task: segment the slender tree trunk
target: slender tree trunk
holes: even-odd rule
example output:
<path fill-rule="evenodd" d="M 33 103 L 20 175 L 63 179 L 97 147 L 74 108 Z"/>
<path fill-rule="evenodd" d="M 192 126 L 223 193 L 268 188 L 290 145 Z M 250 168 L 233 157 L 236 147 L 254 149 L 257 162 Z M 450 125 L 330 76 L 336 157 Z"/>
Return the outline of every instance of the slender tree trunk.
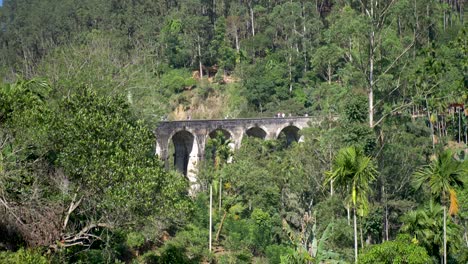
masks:
<path fill-rule="evenodd" d="M 444 262 L 442 263 L 447 264 L 447 247 L 446 230 L 446 206 L 444 205 L 443 207 L 444 211 L 443 228 L 443 246 Z"/>
<path fill-rule="evenodd" d="M 288 61 L 289 77 L 289 92 L 291 95 L 292 91 L 292 56 L 290 52 L 289 54 Z M 291 46 L 290 51 L 292 48 Z"/>
<path fill-rule="evenodd" d="M 348 203 L 346 210 L 347 208 L 347 222 L 349 226 L 350 224 L 350 217 L 351 213 L 350 210 L 350 206 Z M 345 187 L 347 188 L 347 193 L 349 190 L 349 186 Z"/>
<path fill-rule="evenodd" d="M 439 132 L 438 130 L 439 136 L 441 139 L 443 136 L 443 130 L 442 117 L 440 117 L 438 115 L 438 126 Z"/>
<path fill-rule="evenodd" d="M 429 6 L 427 3 L 426 8 L 426 17 L 427 21 L 430 21 L 429 10 Z M 430 40 L 430 31 L 431 31 L 430 27 L 427 27 L 427 41 L 429 44 Z"/>
<path fill-rule="evenodd" d="M 240 51 L 239 38 L 238 33 L 236 28 L 235 38 L 235 42 L 236 48 L 237 53 L 241 52 Z"/>
<path fill-rule="evenodd" d="M 413 29 L 413 39 L 416 39 L 417 32 L 419 28 L 419 19 L 417 11 L 417 5 L 416 0 L 414 0 L 414 10 L 415 22 L 415 27 Z M 417 50 L 416 46 L 418 45 L 414 45 L 413 54 L 413 59 L 415 59 L 416 55 L 416 50 Z"/>
<path fill-rule="evenodd" d="M 370 35 L 370 45 L 369 66 L 369 89 L 368 93 L 369 99 L 369 125 L 372 129 L 374 126 L 374 31 L 372 31 Z"/>
<path fill-rule="evenodd" d="M 209 206 L 209 250 L 211 253 L 212 249 L 212 199 L 212 184 L 210 184 L 210 189 Z"/>
<path fill-rule="evenodd" d="M 452 115 L 452 128 L 454 132 L 455 129 L 455 108 L 453 108 Z M 453 133 L 452 136 L 453 137 L 454 137 Z"/>
<path fill-rule="evenodd" d="M 308 65 L 307 58 L 307 52 L 305 48 L 303 47 L 304 52 L 303 50 L 304 67 L 303 70 L 305 74 L 307 71 L 307 63 Z M 305 46 L 305 42 L 304 44 L 303 46 Z"/>
<path fill-rule="evenodd" d="M 362 226 L 362 217 L 360 217 L 359 227 L 360 231 L 360 235 L 361 249 L 365 248 L 364 247 L 363 231 Z"/>
<path fill-rule="evenodd" d="M 464 8 L 463 7 L 464 1 L 460 1 L 459 4 L 459 6 L 460 20 L 463 25 L 464 20 L 464 16 L 463 12 Z"/>
<path fill-rule="evenodd" d="M 224 211 L 224 214 L 220 223 L 220 226 L 217 232 L 215 239 L 216 242 L 217 240 L 218 242 L 219 238 L 224 222 L 227 215 L 227 211 Z"/>
<path fill-rule="evenodd" d="M 400 38 L 400 40 L 402 35 L 401 24 L 401 20 L 399 15 L 398 17 L 398 35 Z"/>
<path fill-rule="evenodd" d="M 440 140 L 441 136 L 441 124 L 439 120 L 439 116 L 437 111 L 435 112 L 436 118 L 437 130 L 438 130 L 437 132 Z"/>
<path fill-rule="evenodd" d="M 370 42 L 369 65 L 370 63 L 369 70 L 369 88 L 368 92 L 369 114 L 369 122 L 370 128 L 374 128 L 374 103 L 373 105 L 374 97 L 373 93 L 374 85 L 374 81 L 373 77 L 374 71 L 374 59 L 375 33 L 373 24 L 374 22 L 372 21 L 372 27 L 370 34 Z M 373 6 L 374 4 L 372 0 L 371 2 L 371 12 L 370 16 L 373 21 Z"/>
<path fill-rule="evenodd" d="M 383 201 L 385 209 L 384 210 L 384 222 L 383 239 L 384 241 L 388 241 L 388 234 L 389 230 L 388 225 L 388 208 L 387 197 L 385 187 L 385 178 L 382 183 L 382 196 L 384 201 Z"/>
<path fill-rule="evenodd" d="M 349 56 L 349 61 L 352 62 L 353 62 L 352 49 L 352 40 L 350 36 L 349 41 L 349 54 L 348 58 Z"/>
<path fill-rule="evenodd" d="M 434 128 L 433 124 L 431 120 L 431 117 L 428 104 L 427 95 L 425 98 L 426 104 L 427 114 L 430 126 L 432 142 L 433 153 L 435 150 L 435 141 Z"/>
<path fill-rule="evenodd" d="M 449 14 L 450 22 L 450 27 L 453 27 L 453 13 L 452 15 L 453 10 L 454 9 L 450 10 Z"/>
<path fill-rule="evenodd" d="M 219 206 L 218 210 L 219 208 L 219 213 L 221 213 L 222 201 L 222 179 L 220 176 L 219 183 Z"/>
<path fill-rule="evenodd" d="M 328 147 L 329 149 L 329 169 L 331 172 L 332 168 L 332 154 L 331 145 L 330 143 Z M 333 196 L 334 192 L 333 181 L 334 183 L 333 178 L 330 182 L 330 196 Z M 330 109 L 328 110 L 329 114 L 329 121 L 328 126 L 330 132 L 331 129 L 331 121 L 332 119 Z"/>
<path fill-rule="evenodd" d="M 330 159 L 329 168 L 331 172 L 332 166 L 332 160 L 331 147 L 330 144 L 328 147 L 328 151 L 329 161 Z M 330 196 L 333 196 L 333 180 L 331 180 L 330 183 Z"/>
<path fill-rule="evenodd" d="M 458 109 L 458 143 L 462 142 L 461 141 L 461 110 L 460 108 L 456 108 Z"/>
<path fill-rule="evenodd" d="M 354 231 L 354 247 L 355 259 L 355 263 L 358 263 L 358 240 L 357 227 L 356 210 L 355 206 L 353 206 L 353 213 Z"/>
<path fill-rule="evenodd" d="M 216 0 L 213 0 L 212 3 L 211 9 L 212 11 L 212 15 L 210 16 L 211 20 L 211 21 L 214 25 L 214 21 L 216 21 Z"/>
<path fill-rule="evenodd" d="M 253 5 L 252 1 L 251 1 L 249 6 L 250 10 L 251 26 L 252 32 L 252 36 L 255 36 L 255 32 L 254 19 L 254 14 L 252 5 Z"/>
<path fill-rule="evenodd" d="M 389 239 L 389 229 L 388 212 L 388 204 L 386 204 L 385 207 L 385 240 L 388 241 Z"/>
<path fill-rule="evenodd" d="M 307 32 L 306 25 L 306 13 L 305 9 L 304 4 L 302 1 L 301 3 L 302 13 L 301 11 L 302 17 L 303 26 L 302 33 L 303 35 L 301 39 L 302 43 L 303 56 L 304 62 L 304 73 L 308 72 L 307 71 L 307 67 L 308 63 L 307 57 L 306 38 L 306 30 Z"/>
<path fill-rule="evenodd" d="M 443 14 L 443 29 L 445 33 L 446 27 L 446 12 L 444 9 Z"/>
<path fill-rule="evenodd" d="M 445 136 L 448 136 L 447 123 L 446 117 L 444 115 L 444 124 Z"/>
<path fill-rule="evenodd" d="M 200 40 L 200 36 L 196 36 L 198 37 L 198 49 L 199 65 L 199 71 L 200 79 L 203 79 L 203 68 L 202 64 L 201 49 Z"/>

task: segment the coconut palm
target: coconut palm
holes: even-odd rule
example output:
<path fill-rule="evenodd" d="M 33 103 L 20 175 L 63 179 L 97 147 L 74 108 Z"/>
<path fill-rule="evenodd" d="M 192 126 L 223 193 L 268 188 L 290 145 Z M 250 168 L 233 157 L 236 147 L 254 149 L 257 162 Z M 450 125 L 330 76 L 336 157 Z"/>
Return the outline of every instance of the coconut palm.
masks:
<path fill-rule="evenodd" d="M 332 170 L 326 173 L 326 177 L 325 184 L 329 184 L 332 180 L 337 188 L 347 192 L 347 199 L 353 208 L 354 232 L 355 261 L 357 264 L 358 258 L 358 248 L 356 210 L 360 210 L 362 212 L 367 209 L 368 201 L 367 197 L 370 192 L 370 183 L 376 179 L 377 173 L 376 167 L 373 161 L 370 157 L 366 156 L 362 148 L 354 146 L 351 146 L 340 150 L 334 160 L 332 166 Z"/>
<path fill-rule="evenodd" d="M 452 151 L 446 150 L 438 155 L 430 164 L 421 168 L 415 172 L 413 182 L 416 189 L 420 189 L 423 184 L 428 184 L 431 194 L 435 199 L 439 200 L 444 209 L 443 224 L 443 255 L 444 263 L 446 263 L 447 255 L 447 246 L 446 231 L 447 227 L 446 222 L 447 208 L 447 204 L 449 201 L 449 215 L 456 215 L 458 211 L 458 202 L 456 192 L 456 187 L 462 187 L 464 182 L 464 178 L 466 178 L 468 174 L 466 163 L 461 162 L 455 159 Z"/>

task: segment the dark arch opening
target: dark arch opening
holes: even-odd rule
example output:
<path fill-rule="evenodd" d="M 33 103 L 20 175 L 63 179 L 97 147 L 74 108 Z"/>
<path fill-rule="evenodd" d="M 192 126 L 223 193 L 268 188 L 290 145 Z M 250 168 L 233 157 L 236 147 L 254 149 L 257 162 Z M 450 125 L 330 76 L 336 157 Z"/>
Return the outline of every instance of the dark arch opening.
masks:
<path fill-rule="evenodd" d="M 231 139 L 231 134 L 230 132 L 226 130 L 221 128 L 218 128 L 214 130 L 209 133 L 209 137 L 213 139 L 213 138 L 217 138 L 216 137 L 219 132 L 223 133 L 224 138 L 227 139 Z"/>
<path fill-rule="evenodd" d="M 246 131 L 247 136 L 252 137 L 260 138 L 261 139 L 265 139 L 267 134 L 262 128 L 258 127 L 252 127 Z"/>
<path fill-rule="evenodd" d="M 190 155 L 192 151 L 194 140 L 194 136 L 189 132 L 184 130 L 176 133 L 172 136 L 172 141 L 174 149 L 173 158 L 173 162 L 174 168 L 185 176 L 187 176 L 188 164 L 190 159 Z"/>
<path fill-rule="evenodd" d="M 299 142 L 300 136 L 300 130 L 298 127 L 291 125 L 282 129 L 278 136 L 278 139 L 282 139 L 285 140 L 287 146 L 294 142 Z"/>
<path fill-rule="evenodd" d="M 229 154 L 221 149 L 218 149 L 218 147 L 223 147 L 228 146 L 232 151 L 232 146 L 233 142 L 232 140 L 232 136 L 230 132 L 226 130 L 221 128 L 217 128 L 209 133 L 209 137 L 206 142 L 205 151 L 205 159 L 208 161 L 215 162 L 215 156 L 220 154 L 224 161 L 228 161 L 230 156 L 224 156 Z"/>

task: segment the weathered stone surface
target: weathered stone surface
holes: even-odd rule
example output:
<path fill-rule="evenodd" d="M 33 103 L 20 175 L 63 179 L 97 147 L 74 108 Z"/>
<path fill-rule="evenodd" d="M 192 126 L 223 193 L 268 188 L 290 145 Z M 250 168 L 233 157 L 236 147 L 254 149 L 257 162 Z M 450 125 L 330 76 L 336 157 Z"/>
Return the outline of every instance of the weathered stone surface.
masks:
<path fill-rule="evenodd" d="M 310 117 L 287 117 L 283 118 L 254 118 L 236 119 L 202 120 L 165 121 L 160 123 L 154 132 L 156 137 L 156 154 L 165 162 L 167 167 L 169 143 L 172 139 L 175 149 L 174 163 L 176 168 L 187 176 L 191 182 L 196 182 L 196 172 L 197 164 L 205 157 L 205 145 L 208 138 L 213 135 L 217 130 L 221 130 L 228 137 L 233 141 L 233 148 L 239 148 L 244 136 L 253 136 L 266 139 L 276 139 L 282 131 L 285 133 L 288 141 L 300 141 L 298 132 L 309 125 L 317 124 L 318 120 Z"/>

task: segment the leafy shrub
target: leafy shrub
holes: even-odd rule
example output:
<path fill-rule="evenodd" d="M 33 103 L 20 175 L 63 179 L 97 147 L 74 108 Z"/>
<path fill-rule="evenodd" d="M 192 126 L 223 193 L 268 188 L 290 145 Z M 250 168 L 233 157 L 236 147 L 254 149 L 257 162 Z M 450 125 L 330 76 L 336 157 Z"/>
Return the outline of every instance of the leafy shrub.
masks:
<path fill-rule="evenodd" d="M 236 253 L 236 259 L 239 261 L 236 263 L 251 263 L 252 257 L 252 256 L 251 252 L 246 250 L 242 250 L 242 251 Z"/>
<path fill-rule="evenodd" d="M 299 249 L 298 251 L 292 251 L 289 253 L 285 255 L 280 256 L 280 263 L 283 264 L 295 264 L 310 263 L 313 259 L 304 249 L 300 248 Z"/>
<path fill-rule="evenodd" d="M 271 218 L 269 214 L 261 209 L 255 208 L 252 213 L 251 216 L 250 235 L 253 246 L 259 251 L 263 251 L 270 242 L 271 238 L 271 232 L 273 227 L 271 222 Z"/>
<path fill-rule="evenodd" d="M 218 263 L 221 264 L 235 264 L 252 263 L 252 257 L 253 257 L 250 251 L 246 250 L 242 250 L 240 251 L 233 252 L 225 254 L 224 254 L 218 259 Z"/>
<path fill-rule="evenodd" d="M 191 73 L 187 70 L 183 69 L 173 69 L 162 75 L 161 80 L 161 86 L 164 90 L 165 93 L 169 95 L 175 93 L 179 93 L 183 91 L 187 87 L 195 85 L 196 81 L 191 77 Z"/>
<path fill-rule="evenodd" d="M 280 264 L 281 262 L 281 256 L 285 256 L 288 255 L 293 254 L 293 250 L 289 247 L 281 245 L 274 244 L 266 247 L 265 253 L 268 259 L 268 263 L 273 264 Z"/>
<path fill-rule="evenodd" d="M 129 247 L 136 248 L 141 247 L 145 242 L 145 238 L 142 233 L 136 232 L 132 232 L 127 235 L 127 239 L 126 242 Z"/>
<path fill-rule="evenodd" d="M 224 230 L 229 235 L 226 237 L 225 244 L 226 249 L 231 250 L 235 250 L 233 251 L 239 250 L 250 244 L 248 240 L 249 236 L 249 224 L 247 220 L 243 219 L 235 219 L 232 217 L 228 217 L 226 221 Z"/>
<path fill-rule="evenodd" d="M 159 256 L 153 251 L 149 251 L 151 252 L 148 252 L 143 255 L 142 254 L 141 261 L 139 262 L 146 264 L 158 264 L 159 262 Z"/>
<path fill-rule="evenodd" d="M 18 251 L 14 252 L 7 251 L 5 252 L 0 252 L 0 263 L 9 264 L 47 264 L 49 263 L 46 257 L 42 256 L 39 252 L 30 250 L 20 249 Z"/>
<path fill-rule="evenodd" d="M 181 264 L 190 263 L 195 263 L 189 259 L 186 255 L 185 249 L 184 249 L 180 247 L 176 247 L 175 245 L 170 244 L 165 247 L 163 253 L 162 251 L 161 256 L 158 263 L 163 264 L 168 264 L 177 263 Z"/>
<path fill-rule="evenodd" d="M 103 255 L 104 251 L 103 250 L 95 249 L 89 249 L 91 250 L 86 250 L 78 252 L 69 262 L 78 263 L 101 263 L 105 262 L 105 258 Z"/>
<path fill-rule="evenodd" d="M 208 230 L 205 228 L 201 228 L 191 224 L 189 224 L 182 230 L 178 232 L 176 236 L 170 241 L 166 243 L 166 246 L 162 248 L 161 257 L 168 250 L 172 253 L 175 249 L 184 249 L 183 252 L 189 259 L 195 261 L 200 259 L 209 255 L 207 248 L 208 238 Z"/>
<path fill-rule="evenodd" d="M 365 264 L 368 263 L 372 263 L 391 264 L 395 263 L 402 264 L 416 264 L 431 263 L 431 260 L 426 251 L 425 248 L 416 244 L 411 241 L 411 237 L 408 235 L 399 235 L 395 241 L 388 241 L 378 245 L 376 245 L 365 251 L 359 258 L 359 263 Z"/>

